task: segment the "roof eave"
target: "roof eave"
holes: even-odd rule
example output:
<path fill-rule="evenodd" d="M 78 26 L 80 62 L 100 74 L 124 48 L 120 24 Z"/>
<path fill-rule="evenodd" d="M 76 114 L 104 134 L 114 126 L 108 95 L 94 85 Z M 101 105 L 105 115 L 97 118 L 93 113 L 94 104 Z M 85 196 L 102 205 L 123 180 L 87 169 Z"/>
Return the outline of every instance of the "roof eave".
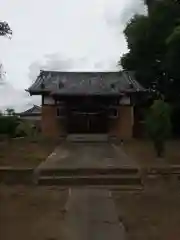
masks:
<path fill-rule="evenodd" d="M 41 116 L 41 113 L 35 114 L 37 113 L 27 114 L 22 114 L 24 113 L 21 114 L 20 112 L 19 116 L 22 117 L 28 117 L 37 116 Z"/>
<path fill-rule="evenodd" d="M 31 96 L 34 95 L 41 95 L 50 94 L 50 91 L 48 90 L 35 90 L 27 89 L 24 91 L 27 91 Z"/>
<path fill-rule="evenodd" d="M 52 95 L 51 96 L 55 97 L 66 96 L 120 96 L 124 94 L 120 92 L 121 93 L 60 93 L 54 92 L 50 94 Z"/>

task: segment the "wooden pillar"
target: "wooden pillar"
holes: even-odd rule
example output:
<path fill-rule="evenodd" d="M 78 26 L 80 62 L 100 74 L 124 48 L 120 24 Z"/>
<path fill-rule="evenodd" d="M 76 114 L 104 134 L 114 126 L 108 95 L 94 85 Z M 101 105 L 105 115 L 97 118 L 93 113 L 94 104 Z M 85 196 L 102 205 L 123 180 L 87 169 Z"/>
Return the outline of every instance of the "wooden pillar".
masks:
<path fill-rule="evenodd" d="M 119 139 L 130 139 L 133 137 L 133 133 L 134 117 L 133 107 L 130 103 L 130 98 L 126 97 L 125 98 L 121 100 L 121 101 L 117 107 L 117 116 L 113 119 L 110 120 L 110 124 L 109 133 L 110 136 L 115 136 Z"/>
<path fill-rule="evenodd" d="M 43 136 L 53 138 L 58 138 L 60 133 L 59 132 L 59 128 L 58 121 L 56 113 L 56 106 L 52 105 L 43 105 L 42 108 L 42 118 L 41 122 L 42 132 Z"/>
<path fill-rule="evenodd" d="M 133 136 L 133 129 L 134 119 L 133 106 L 124 105 L 119 107 L 119 115 L 117 127 L 117 133 L 119 138 L 122 139 L 131 139 Z"/>
<path fill-rule="evenodd" d="M 57 107 L 56 107 L 54 99 L 48 96 L 42 96 L 42 110 L 41 127 L 42 133 L 44 137 L 53 138 L 58 138 L 60 134 L 59 129 L 59 124 L 57 116 Z"/>

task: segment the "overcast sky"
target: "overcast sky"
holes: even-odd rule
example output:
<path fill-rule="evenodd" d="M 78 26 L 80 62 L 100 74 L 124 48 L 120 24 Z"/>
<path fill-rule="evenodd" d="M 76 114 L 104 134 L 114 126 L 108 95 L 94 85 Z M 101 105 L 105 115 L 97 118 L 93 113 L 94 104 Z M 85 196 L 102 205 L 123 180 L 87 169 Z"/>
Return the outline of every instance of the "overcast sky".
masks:
<path fill-rule="evenodd" d="M 126 43 L 123 34 L 123 29 L 126 23 L 135 12 L 145 12 L 142 0 L 46 0 L 0 0 L 0 20 L 8 21 L 13 31 L 12 41 L 1 37 L 0 42 L 0 60 L 3 64 L 6 74 L 6 83 L 0 86 L 0 109 L 7 107 L 14 107 L 19 111 L 39 102 L 38 98 L 33 98 L 28 96 L 24 89 L 29 87 L 31 83 L 35 80 L 40 68 L 56 70 L 113 70 L 117 69 L 117 62 L 122 54 L 127 51 Z"/>

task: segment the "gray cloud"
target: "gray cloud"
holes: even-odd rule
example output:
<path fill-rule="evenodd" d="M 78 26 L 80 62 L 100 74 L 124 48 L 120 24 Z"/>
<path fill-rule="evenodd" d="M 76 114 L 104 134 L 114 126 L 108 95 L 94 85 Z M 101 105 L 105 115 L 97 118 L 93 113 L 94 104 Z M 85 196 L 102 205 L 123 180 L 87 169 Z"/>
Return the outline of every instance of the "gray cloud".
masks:
<path fill-rule="evenodd" d="M 69 58 L 66 58 L 57 53 L 52 53 L 54 54 L 49 54 L 45 55 L 45 64 L 42 65 L 42 68 L 46 70 L 67 70 L 72 68 L 74 63 L 73 64 L 73 60 Z"/>
<path fill-rule="evenodd" d="M 29 74 L 28 74 L 30 81 L 31 79 L 30 84 L 34 82 L 40 71 L 41 70 L 62 71 L 83 71 L 94 70 L 98 71 L 98 70 L 102 71 L 102 70 L 106 71 L 111 70 L 117 70 L 118 68 L 115 60 L 109 59 L 107 62 L 106 60 L 102 61 L 92 61 L 86 57 L 82 57 L 77 59 L 68 58 L 59 53 L 53 53 L 51 54 L 47 54 L 45 55 L 43 60 L 41 61 L 36 61 L 30 64 L 29 69 Z"/>
<path fill-rule="evenodd" d="M 125 7 L 121 15 L 121 22 L 124 24 L 126 24 L 133 15 L 138 13 L 139 14 L 146 14 L 146 6 L 144 5 L 144 1 L 142 0 L 135 0 L 137 1 L 131 0 L 129 4 Z"/>
<path fill-rule="evenodd" d="M 52 1 L 36 0 L 18 0 L 14 1 L 10 0 L 1 0 L 0 14 L 2 19 L 6 20 L 12 27 L 14 34 L 11 41 L 1 38 L 0 50 L 3 63 L 7 72 L 7 84 L 3 84 L 0 97 L 0 107 L 3 106 L 11 105 L 19 109 L 36 102 L 37 100 L 28 96 L 28 93 L 24 93 L 24 89 L 28 87 L 36 78 L 40 69 L 63 70 L 113 70 L 117 69 L 117 62 L 121 54 L 127 51 L 126 43 L 122 31 L 125 19 L 124 15 L 129 16 L 127 9 L 130 3 L 133 4 L 133 0 L 78 0 L 74 1 L 70 0 L 56 0 Z M 3 101 L 7 92 L 7 102 Z"/>
<path fill-rule="evenodd" d="M 105 15 L 108 26 L 109 24 L 111 27 L 115 27 L 119 26 L 119 28 L 125 25 L 132 16 L 137 13 L 144 14 L 146 14 L 146 8 L 143 0 L 127 0 L 126 6 L 125 4 L 122 9 L 117 7 L 116 10 L 114 7 L 111 12 L 108 10 Z"/>
<path fill-rule="evenodd" d="M 28 75 L 30 80 L 30 84 L 35 81 L 36 78 L 39 73 L 39 72 L 41 68 L 41 63 L 38 61 L 34 61 L 36 62 L 31 63 L 29 67 L 29 71 Z"/>
<path fill-rule="evenodd" d="M 30 64 L 29 69 L 29 75 L 28 73 L 29 78 L 31 81 L 31 83 L 34 82 L 40 71 L 41 70 L 62 71 L 68 71 L 74 68 L 75 62 L 74 60 L 61 55 L 62 54 L 57 53 L 53 53 L 51 54 L 46 54 L 43 59 L 43 60 L 36 61 Z M 84 63 L 86 60 L 84 57 L 83 59 Z"/>
<path fill-rule="evenodd" d="M 34 104 L 40 104 L 40 98 L 38 97 L 34 97 L 30 98 L 28 93 L 23 90 L 20 90 L 13 87 L 10 83 L 7 82 L 2 85 L 0 85 L 0 110 L 3 111 L 7 108 L 15 108 L 16 111 L 19 112 L 24 110 L 30 107 Z"/>
<path fill-rule="evenodd" d="M 8 76 L 5 71 L 3 65 L 0 64 L 0 70 L 2 73 L 0 79 L 0 111 L 4 112 L 6 108 L 15 108 L 16 112 L 19 112 L 26 109 L 27 108 L 31 107 L 34 104 L 39 104 L 40 102 L 40 97 L 30 98 L 28 93 L 23 90 L 17 89 L 8 81 Z"/>

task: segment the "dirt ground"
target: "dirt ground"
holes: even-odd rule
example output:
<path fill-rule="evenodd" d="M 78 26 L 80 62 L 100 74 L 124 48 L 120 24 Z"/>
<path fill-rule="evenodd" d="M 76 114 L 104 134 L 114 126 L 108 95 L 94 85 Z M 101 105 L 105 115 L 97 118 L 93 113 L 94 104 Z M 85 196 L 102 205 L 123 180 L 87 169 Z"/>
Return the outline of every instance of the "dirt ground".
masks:
<path fill-rule="evenodd" d="M 0 166 L 22 167 L 33 167 L 37 166 L 40 162 L 46 159 L 49 154 L 53 151 L 56 145 L 54 142 L 40 140 L 34 141 L 23 138 L 21 139 L 15 139 L 8 141 L 1 141 L 0 144 Z"/>
<path fill-rule="evenodd" d="M 155 184 L 150 187 L 145 188 L 142 192 L 122 192 L 114 191 L 113 194 L 115 201 L 120 221 L 124 223 L 127 233 L 127 240 L 180 240 L 180 230 L 180 183 L 155 182 Z"/>
<path fill-rule="evenodd" d="M 10 240 L 12 239 L 25 240 L 56 240 L 63 239 L 64 226 L 63 222 L 66 212 L 65 206 L 68 200 L 68 189 L 59 187 L 17 186 L 10 186 L 0 185 L 0 239 Z M 178 181 L 172 182 L 161 180 L 156 180 L 155 182 L 146 185 L 144 191 L 134 192 L 125 192 L 116 190 L 112 191 L 112 196 L 115 202 L 119 220 L 124 224 L 127 234 L 127 240 L 179 240 L 180 232 L 180 184 Z"/>
<path fill-rule="evenodd" d="M 180 163 L 180 141 L 169 141 L 166 143 L 166 147 L 165 156 L 163 159 L 157 159 L 153 146 L 152 142 L 146 140 L 142 141 L 138 140 L 133 140 L 124 144 L 124 148 L 125 152 L 135 160 L 143 167 L 167 165 L 167 166 L 171 164 L 179 165 Z"/>
<path fill-rule="evenodd" d="M 18 186 L 8 187 L 4 185 L 0 185 L 0 239 L 7 240 L 17 239 L 20 240 L 52 240 L 61 239 L 61 222 L 63 219 L 65 211 L 65 204 L 67 200 L 68 196 L 68 190 L 56 187 L 37 187 Z"/>

